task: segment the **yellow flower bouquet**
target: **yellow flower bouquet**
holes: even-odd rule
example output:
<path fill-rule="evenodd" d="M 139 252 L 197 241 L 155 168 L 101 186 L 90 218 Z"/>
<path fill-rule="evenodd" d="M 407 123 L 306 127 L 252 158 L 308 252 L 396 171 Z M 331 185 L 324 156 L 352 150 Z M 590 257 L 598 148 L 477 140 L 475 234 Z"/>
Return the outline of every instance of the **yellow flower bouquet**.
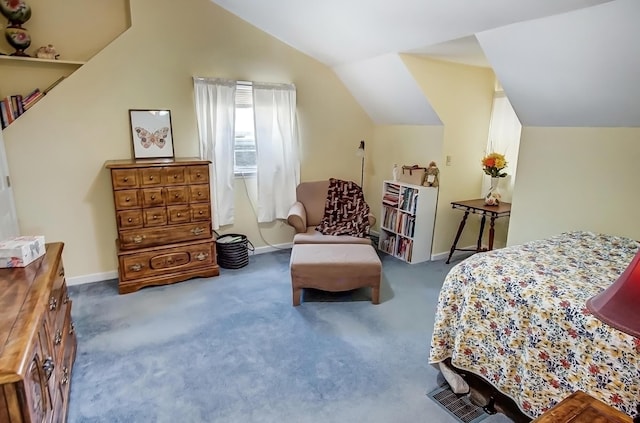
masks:
<path fill-rule="evenodd" d="M 482 164 L 484 173 L 492 177 L 503 177 L 507 176 L 507 172 L 500 172 L 507 167 L 507 162 L 503 154 L 495 153 L 495 152 L 489 154 L 482 159 Z"/>

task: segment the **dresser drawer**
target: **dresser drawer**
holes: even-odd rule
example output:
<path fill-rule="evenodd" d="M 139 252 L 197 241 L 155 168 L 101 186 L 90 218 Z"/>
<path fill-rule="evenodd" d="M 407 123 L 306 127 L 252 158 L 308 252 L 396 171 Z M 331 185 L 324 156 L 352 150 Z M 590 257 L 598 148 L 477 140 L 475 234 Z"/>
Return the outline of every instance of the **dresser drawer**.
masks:
<path fill-rule="evenodd" d="M 115 191 L 116 190 L 131 188 L 135 188 L 139 187 L 138 175 L 136 169 L 111 169 L 112 184 Z"/>
<path fill-rule="evenodd" d="M 114 201 L 116 210 L 119 210 L 135 208 L 140 208 L 142 204 L 139 191 L 134 189 L 135 190 L 128 190 L 114 191 Z"/>
<path fill-rule="evenodd" d="M 190 203 L 196 203 L 209 202 L 209 189 L 210 191 L 209 185 L 193 185 L 189 187 L 190 189 Z"/>
<path fill-rule="evenodd" d="M 124 230 L 120 232 L 119 237 L 121 249 L 125 250 L 169 244 L 177 242 L 211 238 L 212 234 L 210 223 L 208 222 L 193 222 L 188 224 L 167 226 L 155 228 L 148 228 L 132 230 Z"/>
<path fill-rule="evenodd" d="M 155 207 L 164 206 L 165 202 L 162 188 L 147 188 L 142 191 L 142 203 L 144 207 Z"/>
<path fill-rule="evenodd" d="M 142 210 L 143 218 L 143 223 L 145 228 L 150 227 L 163 226 L 167 224 L 167 213 L 165 208 L 161 207 L 162 208 L 154 208 L 146 209 Z"/>
<path fill-rule="evenodd" d="M 134 210 L 125 210 L 117 212 L 117 221 L 119 229 L 127 229 L 142 228 L 143 226 L 142 209 L 136 209 Z"/>
<path fill-rule="evenodd" d="M 189 192 L 187 186 L 170 186 L 166 188 L 166 201 L 167 205 L 176 204 L 188 204 L 188 194 Z"/>
<path fill-rule="evenodd" d="M 179 205 L 175 206 L 167 206 L 168 222 L 170 224 L 189 223 L 191 220 L 191 208 L 187 205 Z"/>
<path fill-rule="evenodd" d="M 210 266 L 213 262 L 215 250 L 212 242 L 184 246 L 137 253 L 123 254 L 119 255 L 120 275 L 125 280 L 131 280 L 155 276 L 169 272 L 176 272 L 204 266 Z"/>
<path fill-rule="evenodd" d="M 181 185 L 185 184 L 187 180 L 186 177 L 186 166 L 175 166 L 173 167 L 167 167 L 163 168 L 164 180 L 167 185 Z"/>
<path fill-rule="evenodd" d="M 191 204 L 191 221 L 209 221 L 211 217 L 210 207 L 210 203 L 203 203 L 199 204 Z"/>
<path fill-rule="evenodd" d="M 160 186 L 162 183 L 162 172 L 161 168 L 145 168 L 140 170 L 141 187 L 145 187 Z"/>
<path fill-rule="evenodd" d="M 204 184 L 209 182 L 209 169 L 208 165 L 195 165 L 189 167 L 188 171 L 189 177 L 189 182 L 192 184 Z"/>

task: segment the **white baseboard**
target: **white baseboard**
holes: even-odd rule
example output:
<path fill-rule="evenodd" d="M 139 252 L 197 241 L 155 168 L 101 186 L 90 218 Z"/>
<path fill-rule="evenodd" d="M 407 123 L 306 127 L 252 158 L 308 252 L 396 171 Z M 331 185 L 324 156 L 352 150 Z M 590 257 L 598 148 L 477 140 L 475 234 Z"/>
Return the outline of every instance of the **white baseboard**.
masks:
<path fill-rule="evenodd" d="M 118 274 L 117 270 L 113 270 L 113 271 L 70 277 L 66 279 L 68 286 L 79 285 L 88 283 L 99 282 L 118 278 Z M 291 250 L 293 243 L 284 243 L 271 246 L 256 247 L 254 252 L 250 252 L 250 254 L 261 254 L 286 249 Z"/>
<path fill-rule="evenodd" d="M 99 282 L 107 280 L 118 279 L 118 274 L 117 269 L 113 271 L 77 276 L 67 278 L 66 281 L 68 286 L 79 285 L 88 283 Z"/>
<path fill-rule="evenodd" d="M 445 251 L 447 252 L 435 253 L 437 254 L 432 254 L 431 259 L 432 261 L 441 260 L 446 260 L 450 253 L 450 251 Z M 454 251 L 453 256 L 452 254 L 452 259 L 464 254 L 465 255 L 470 253 L 473 251 Z M 468 249 L 474 249 L 474 251 L 476 247 L 477 246 L 473 245 L 471 246 L 461 247 L 459 248 Z"/>
<path fill-rule="evenodd" d="M 291 242 L 288 243 L 285 243 L 273 245 L 258 247 L 254 249 L 256 250 L 252 253 L 254 254 L 261 254 L 285 249 L 290 250 L 294 244 Z"/>

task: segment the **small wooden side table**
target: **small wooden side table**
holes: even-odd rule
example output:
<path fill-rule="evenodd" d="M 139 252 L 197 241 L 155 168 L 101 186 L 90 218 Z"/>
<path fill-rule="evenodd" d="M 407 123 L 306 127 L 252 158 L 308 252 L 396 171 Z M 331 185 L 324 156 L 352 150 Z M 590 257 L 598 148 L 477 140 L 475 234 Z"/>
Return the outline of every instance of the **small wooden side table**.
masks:
<path fill-rule="evenodd" d="M 464 215 L 458 229 L 457 233 L 446 262 L 448 264 L 455 250 L 462 251 L 473 251 L 477 252 L 484 251 L 489 251 L 493 249 L 494 229 L 495 219 L 510 215 L 511 204 L 502 202 L 495 206 L 484 205 L 484 199 L 469 200 L 452 202 L 452 208 L 464 210 Z M 469 249 L 457 248 L 457 244 L 465 226 L 469 213 L 482 215 L 482 217 L 476 249 Z M 488 249 L 482 250 L 482 238 L 487 215 L 490 217 L 490 225 Z"/>
<path fill-rule="evenodd" d="M 532 423 L 632 423 L 632 418 L 582 391 L 576 391 L 539 417 L 532 421 Z"/>

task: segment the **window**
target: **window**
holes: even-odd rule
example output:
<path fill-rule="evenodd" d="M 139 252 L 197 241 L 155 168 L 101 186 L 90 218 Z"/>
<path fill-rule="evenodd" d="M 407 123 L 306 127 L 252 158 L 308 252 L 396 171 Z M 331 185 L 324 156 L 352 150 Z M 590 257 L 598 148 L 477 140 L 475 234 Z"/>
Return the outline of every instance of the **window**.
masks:
<path fill-rule="evenodd" d="M 236 87 L 235 102 L 235 129 L 234 148 L 234 174 L 237 176 L 256 173 L 257 153 L 255 139 L 255 133 L 253 101 L 253 93 L 251 83 L 238 83 Z"/>

